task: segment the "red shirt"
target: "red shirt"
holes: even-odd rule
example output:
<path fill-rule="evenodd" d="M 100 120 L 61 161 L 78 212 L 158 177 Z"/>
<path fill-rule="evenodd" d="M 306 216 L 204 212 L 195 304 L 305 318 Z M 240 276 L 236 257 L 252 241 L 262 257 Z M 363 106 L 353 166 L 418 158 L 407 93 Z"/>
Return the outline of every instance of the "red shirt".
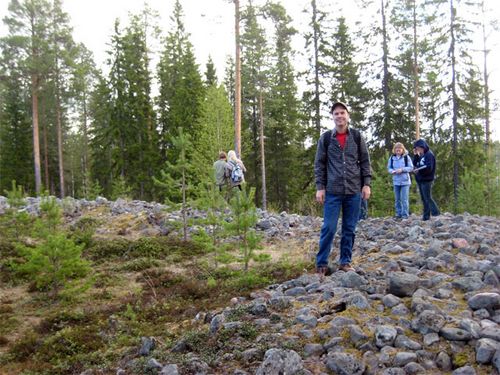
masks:
<path fill-rule="evenodd" d="M 345 145 L 348 133 L 346 132 L 342 134 L 341 134 L 337 132 L 336 134 L 336 138 L 340 145 L 341 149 L 343 149 Z"/>

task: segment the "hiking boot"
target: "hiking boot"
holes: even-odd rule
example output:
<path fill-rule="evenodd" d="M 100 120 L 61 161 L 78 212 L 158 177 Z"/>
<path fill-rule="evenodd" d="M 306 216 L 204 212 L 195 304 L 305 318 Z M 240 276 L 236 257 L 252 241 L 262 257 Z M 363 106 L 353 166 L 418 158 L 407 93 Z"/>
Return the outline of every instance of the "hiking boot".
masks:
<path fill-rule="evenodd" d="M 352 265 L 348 263 L 346 264 L 340 265 L 339 270 L 346 272 L 353 271 L 351 272 L 356 272 L 356 270 L 351 266 Z"/>

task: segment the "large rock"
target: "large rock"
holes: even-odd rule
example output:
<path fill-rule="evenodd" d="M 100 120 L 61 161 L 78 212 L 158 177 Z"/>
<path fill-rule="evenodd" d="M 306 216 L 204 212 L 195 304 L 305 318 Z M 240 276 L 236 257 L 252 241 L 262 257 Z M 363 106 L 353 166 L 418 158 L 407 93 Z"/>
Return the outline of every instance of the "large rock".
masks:
<path fill-rule="evenodd" d="M 476 353 L 476 361 L 481 364 L 486 364 L 490 363 L 494 356 L 496 351 L 500 349 L 500 343 L 494 340 L 486 338 L 481 338 L 483 339 L 478 340 L 475 347 Z"/>
<path fill-rule="evenodd" d="M 255 374 L 260 375 L 288 374 L 292 375 L 297 374 L 302 374 L 304 369 L 301 357 L 293 350 L 285 350 L 272 348 L 266 351 L 263 363 L 260 365 Z"/>
<path fill-rule="evenodd" d="M 413 330 L 420 333 L 424 335 L 430 333 L 435 332 L 435 333 L 439 332 L 446 322 L 444 317 L 440 314 L 430 310 L 425 310 L 417 316 L 418 317 L 413 320 L 411 324 Z"/>
<path fill-rule="evenodd" d="M 375 333 L 375 341 L 377 348 L 381 348 L 385 346 L 392 346 L 395 340 L 397 335 L 397 331 L 393 326 L 383 325 L 381 326 L 377 326 Z"/>
<path fill-rule="evenodd" d="M 500 294 L 496 293 L 478 293 L 470 298 L 468 301 L 468 304 L 471 309 L 476 310 L 483 308 L 488 310 L 492 310 L 496 309 L 500 307 Z"/>
<path fill-rule="evenodd" d="M 420 282 L 420 278 L 414 275 L 408 273 L 400 272 L 395 272 L 390 274 L 389 279 L 389 293 L 394 295 L 400 297 L 412 296 L 419 286 Z"/>
<path fill-rule="evenodd" d="M 338 352 L 333 352 L 328 354 L 326 361 L 326 365 L 329 370 L 336 374 L 362 375 L 365 371 L 366 367 L 363 361 L 361 361 L 357 358 L 350 354 Z"/>

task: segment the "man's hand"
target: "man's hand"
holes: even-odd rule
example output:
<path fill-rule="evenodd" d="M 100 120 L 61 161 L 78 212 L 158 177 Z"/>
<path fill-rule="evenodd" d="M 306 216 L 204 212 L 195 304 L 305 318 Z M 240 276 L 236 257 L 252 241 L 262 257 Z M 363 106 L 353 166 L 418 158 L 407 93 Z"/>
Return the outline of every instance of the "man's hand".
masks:
<path fill-rule="evenodd" d="M 370 198 L 371 194 L 371 190 L 370 186 L 365 186 L 367 185 L 363 186 L 361 194 L 362 199 L 368 200 Z"/>
<path fill-rule="evenodd" d="M 316 193 L 316 201 L 321 204 L 323 204 L 325 200 L 325 189 L 321 190 L 318 190 Z"/>

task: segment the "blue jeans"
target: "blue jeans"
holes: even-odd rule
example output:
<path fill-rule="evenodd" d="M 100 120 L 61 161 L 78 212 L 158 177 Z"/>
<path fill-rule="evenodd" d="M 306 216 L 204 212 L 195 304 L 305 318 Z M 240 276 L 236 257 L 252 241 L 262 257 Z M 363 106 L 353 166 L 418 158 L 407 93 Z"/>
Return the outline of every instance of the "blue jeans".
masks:
<path fill-rule="evenodd" d="M 395 205 L 395 209 L 396 217 L 402 217 L 404 218 L 409 216 L 409 195 L 410 185 L 394 185 Z"/>
<path fill-rule="evenodd" d="M 340 265 L 351 263 L 352 252 L 355 236 L 355 231 L 359 216 L 361 193 L 350 195 L 339 195 L 326 193 L 324 205 L 324 216 L 323 223 L 320 234 L 319 249 L 316 259 L 316 263 L 317 267 L 328 265 L 328 258 L 330 254 L 335 233 L 336 233 L 337 225 L 341 209 L 342 211 L 342 234 L 340 246 Z"/>
<path fill-rule="evenodd" d="M 433 181 L 425 181 L 423 182 L 417 182 L 424 209 L 423 214 L 423 220 L 429 220 L 430 216 L 439 216 L 440 212 L 435 202 L 432 197 L 432 189 Z"/>

